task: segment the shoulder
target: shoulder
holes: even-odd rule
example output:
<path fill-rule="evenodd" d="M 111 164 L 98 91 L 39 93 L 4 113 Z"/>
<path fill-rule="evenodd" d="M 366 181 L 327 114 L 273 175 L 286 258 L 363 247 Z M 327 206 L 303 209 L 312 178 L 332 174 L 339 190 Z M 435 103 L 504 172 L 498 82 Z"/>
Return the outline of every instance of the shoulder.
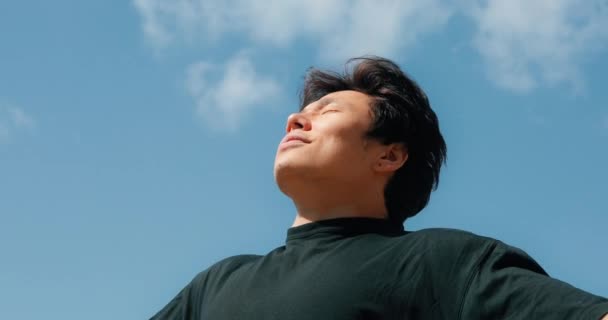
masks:
<path fill-rule="evenodd" d="M 231 268 L 238 267 L 243 265 L 248 264 L 260 259 L 262 256 L 258 255 L 248 254 L 244 254 L 242 255 L 237 255 L 222 259 L 213 265 L 212 268 Z"/>
<path fill-rule="evenodd" d="M 198 314 L 200 311 L 199 305 L 205 300 L 207 289 L 211 286 L 217 285 L 217 279 L 222 277 L 226 272 L 230 273 L 242 266 L 259 258 L 259 256 L 253 255 L 239 255 L 223 259 L 197 274 L 170 302 L 151 319 L 182 319 L 188 314 Z"/>
<path fill-rule="evenodd" d="M 426 237 L 476 237 L 479 236 L 471 232 L 459 229 L 447 228 L 425 228 L 427 229 L 422 229 L 414 231 L 408 231 L 408 234 L 417 236 Z"/>
<path fill-rule="evenodd" d="M 209 268 L 214 271 L 211 272 L 219 272 L 217 271 L 229 272 L 253 263 L 263 257 L 259 255 L 246 254 L 241 255 L 237 255 L 222 259 Z"/>
<path fill-rule="evenodd" d="M 422 237 L 438 239 L 461 239 L 480 238 L 484 238 L 489 239 L 491 238 L 484 237 L 471 232 L 459 229 L 447 228 L 427 228 L 414 231 L 408 231 L 407 235 L 418 237 Z"/>
<path fill-rule="evenodd" d="M 237 255 L 225 258 L 215 263 L 208 268 L 202 271 L 195 276 L 191 282 L 191 285 L 195 287 L 202 287 L 209 279 L 211 277 L 228 273 L 231 273 L 240 268 L 247 265 L 252 263 L 261 258 L 261 256 L 257 255 L 252 255 L 249 254 L 245 255 Z"/>
<path fill-rule="evenodd" d="M 540 272 L 544 272 L 525 251 L 517 247 L 512 246 L 499 240 L 490 237 L 478 235 L 471 232 L 455 229 L 450 229 L 435 228 L 431 229 L 425 229 L 411 233 L 416 238 L 428 243 L 434 253 L 440 253 L 444 256 L 458 256 L 467 255 L 470 257 L 475 257 L 478 262 L 485 262 L 492 257 L 521 263 L 527 265 L 531 268 L 536 269 Z"/>
<path fill-rule="evenodd" d="M 499 240 L 466 231 L 454 229 L 433 228 L 412 232 L 407 235 L 413 238 L 413 243 L 419 243 L 424 250 L 423 254 L 424 260 L 431 266 L 430 268 L 439 273 L 451 273 L 470 276 L 482 269 L 495 270 L 500 267 L 511 267 L 528 270 L 540 274 L 546 274 L 542 267 L 522 249 L 509 245 Z"/>
<path fill-rule="evenodd" d="M 492 238 L 479 235 L 464 230 L 444 228 L 430 228 L 409 232 L 403 237 L 426 248 L 435 250 L 452 250 L 456 249 L 465 250 L 483 250 L 489 247 L 495 246 L 499 244 L 498 240 Z"/>
<path fill-rule="evenodd" d="M 483 236 L 470 232 L 456 229 L 438 228 L 432 228 L 407 233 L 403 238 L 406 251 L 415 246 L 415 250 L 426 264 L 430 272 L 435 272 L 439 274 L 456 276 L 457 273 L 461 276 L 477 268 L 497 247 L 502 245 L 500 241 L 492 238 Z"/>

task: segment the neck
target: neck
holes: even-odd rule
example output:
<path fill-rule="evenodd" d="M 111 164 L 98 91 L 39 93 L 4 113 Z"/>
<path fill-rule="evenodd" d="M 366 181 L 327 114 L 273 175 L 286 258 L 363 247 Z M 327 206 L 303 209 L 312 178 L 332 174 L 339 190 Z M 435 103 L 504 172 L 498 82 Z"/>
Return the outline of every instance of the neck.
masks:
<path fill-rule="evenodd" d="M 377 197 L 373 197 L 368 194 L 367 198 L 361 197 L 355 198 L 351 196 L 344 201 L 334 201 L 340 199 L 337 197 L 330 197 L 323 199 L 316 199 L 316 201 L 298 201 L 292 198 L 296 207 L 297 211 L 296 217 L 292 226 L 297 226 L 312 222 L 337 218 L 360 217 L 384 219 L 388 217 L 384 202 L 383 196 Z M 328 198 L 334 200 L 330 202 Z"/>
<path fill-rule="evenodd" d="M 384 200 L 384 187 L 387 182 L 383 179 L 345 182 L 319 179 L 312 181 L 308 179 L 294 179 L 290 182 L 278 185 L 282 192 L 292 199 L 297 211 L 293 227 L 316 221 L 338 218 L 357 217 L 380 218 L 388 218 Z"/>

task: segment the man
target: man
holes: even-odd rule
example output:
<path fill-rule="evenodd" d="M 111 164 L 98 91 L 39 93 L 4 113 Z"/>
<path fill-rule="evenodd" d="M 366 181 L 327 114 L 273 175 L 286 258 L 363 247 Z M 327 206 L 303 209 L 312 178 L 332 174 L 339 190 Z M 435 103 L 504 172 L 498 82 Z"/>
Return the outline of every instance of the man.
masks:
<path fill-rule="evenodd" d="M 457 230 L 433 229 L 412 232 L 404 231 L 403 222 L 423 209 L 439 179 L 440 168 L 446 157 L 446 146 L 439 129 L 437 118 L 422 90 L 391 61 L 375 57 L 355 59 L 353 69 L 342 74 L 311 69 L 305 80 L 300 111 L 287 119 L 286 135 L 278 147 L 273 173 L 280 190 L 293 200 L 297 213 L 293 226 L 288 230 L 286 244 L 263 256 L 241 255 L 220 261 L 194 278 L 154 319 L 295 319 L 569 319 L 608 319 L 608 300 L 585 292 L 547 276 L 541 267 L 522 251 L 496 240 Z"/>

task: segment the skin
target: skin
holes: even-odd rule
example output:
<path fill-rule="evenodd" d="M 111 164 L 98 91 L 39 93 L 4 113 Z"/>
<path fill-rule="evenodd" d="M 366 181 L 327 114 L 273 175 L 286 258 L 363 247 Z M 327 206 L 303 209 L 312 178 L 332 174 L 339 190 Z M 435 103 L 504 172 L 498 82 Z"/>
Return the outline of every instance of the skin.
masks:
<path fill-rule="evenodd" d="M 301 112 L 290 115 L 287 120 L 286 137 L 299 137 L 306 141 L 290 141 L 280 143 L 276 155 L 274 169 L 275 179 L 281 191 L 292 199 L 297 210 L 293 227 L 315 221 L 335 218 L 350 217 L 386 218 L 387 212 L 384 203 L 383 190 L 388 180 L 408 159 L 407 149 L 400 143 L 385 145 L 364 136 L 372 124 L 371 97 L 363 93 L 348 90 L 331 93 L 308 105 Z"/>

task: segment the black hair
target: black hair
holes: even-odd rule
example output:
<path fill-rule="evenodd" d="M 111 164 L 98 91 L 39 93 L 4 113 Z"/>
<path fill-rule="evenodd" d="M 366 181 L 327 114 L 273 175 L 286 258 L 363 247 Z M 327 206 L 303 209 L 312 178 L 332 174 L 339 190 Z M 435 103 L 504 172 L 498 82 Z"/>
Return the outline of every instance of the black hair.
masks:
<path fill-rule="evenodd" d="M 431 108 L 428 98 L 421 88 L 393 62 L 384 58 L 372 56 L 349 59 L 344 72 L 340 73 L 312 68 L 308 70 L 300 97 L 300 109 L 332 92 L 347 90 L 353 90 L 372 96 L 372 124 L 366 136 L 379 141 L 384 144 L 401 143 L 407 148 L 408 158 L 405 164 L 394 173 L 385 187 L 384 196 L 385 206 L 390 220 L 401 223 L 420 212 L 428 203 L 431 192 L 438 187 L 440 170 L 447 157 L 447 147 L 440 131 L 437 116 Z"/>

